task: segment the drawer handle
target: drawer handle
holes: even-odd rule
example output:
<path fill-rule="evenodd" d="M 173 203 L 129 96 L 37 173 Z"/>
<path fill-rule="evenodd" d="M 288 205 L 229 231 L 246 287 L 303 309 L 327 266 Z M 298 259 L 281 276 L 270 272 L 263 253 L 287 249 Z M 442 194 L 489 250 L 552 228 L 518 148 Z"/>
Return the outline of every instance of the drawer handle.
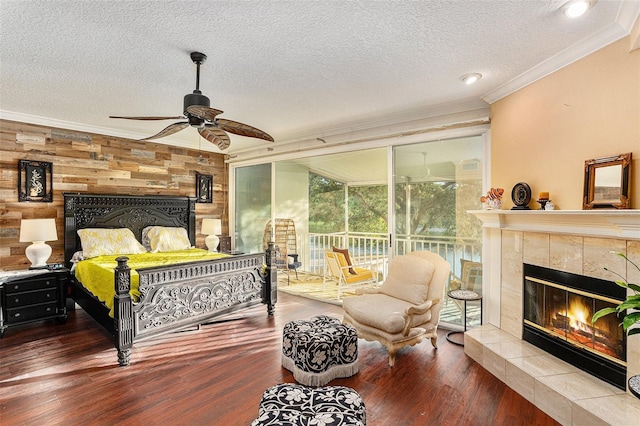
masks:
<path fill-rule="evenodd" d="M 14 317 L 16 317 L 16 318 L 20 316 L 21 315 L 18 311 L 17 313 L 15 313 Z"/>
<path fill-rule="evenodd" d="M 51 310 L 51 309 L 49 306 L 47 309 L 47 312 L 50 312 Z"/>
<path fill-rule="evenodd" d="M 19 303 L 20 299 L 18 298 L 16 298 L 15 301 L 15 303 Z"/>

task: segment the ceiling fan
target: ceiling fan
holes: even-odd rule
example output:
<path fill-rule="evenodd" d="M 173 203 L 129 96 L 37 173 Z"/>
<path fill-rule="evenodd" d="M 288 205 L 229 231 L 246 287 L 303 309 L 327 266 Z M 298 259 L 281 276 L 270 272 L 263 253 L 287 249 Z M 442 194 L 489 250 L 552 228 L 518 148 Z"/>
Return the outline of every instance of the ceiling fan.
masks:
<path fill-rule="evenodd" d="M 203 95 L 199 89 L 200 71 L 200 65 L 206 61 L 207 56 L 199 52 L 193 52 L 190 54 L 192 61 L 197 65 L 196 87 L 193 93 L 184 96 L 184 103 L 183 116 L 162 117 L 152 116 L 109 116 L 110 118 L 136 120 L 158 120 L 183 119 L 187 121 L 173 123 L 155 135 L 139 140 L 150 140 L 168 136 L 190 126 L 196 127 L 201 136 L 222 150 L 227 149 L 230 145 L 230 140 L 227 132 L 249 137 L 257 138 L 273 142 L 273 138 L 265 132 L 256 128 L 239 122 L 216 117 L 224 112 L 210 107 L 210 101 L 208 97 Z"/>

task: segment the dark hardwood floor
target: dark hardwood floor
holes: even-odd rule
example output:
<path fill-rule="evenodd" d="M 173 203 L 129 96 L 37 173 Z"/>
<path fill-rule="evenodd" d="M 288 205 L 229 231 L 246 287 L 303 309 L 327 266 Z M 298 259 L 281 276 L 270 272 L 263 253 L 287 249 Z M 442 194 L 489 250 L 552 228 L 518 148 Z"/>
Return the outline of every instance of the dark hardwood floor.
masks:
<path fill-rule="evenodd" d="M 264 306 L 260 305 L 235 316 L 235 320 L 203 326 L 199 331 L 187 331 L 136 345 L 132 354 L 132 365 L 119 368 L 110 336 L 82 310 L 72 312 L 66 325 L 59 325 L 52 321 L 8 329 L 0 343 L 0 425 L 175 425 L 249 425 L 255 417 L 262 392 L 274 384 L 294 381 L 291 373 L 281 367 L 281 331 L 286 322 L 321 314 L 341 316 L 341 307 L 280 293 L 275 316 L 268 317 Z M 441 330 L 437 351 L 427 342 L 399 351 L 394 368 L 388 367 L 386 351 L 377 343 L 359 341 L 359 373 L 353 377 L 333 380 L 330 384 L 348 386 L 357 390 L 367 405 L 367 425 L 557 425 L 552 419 L 505 385 L 464 354 L 463 348 L 447 342 Z"/>

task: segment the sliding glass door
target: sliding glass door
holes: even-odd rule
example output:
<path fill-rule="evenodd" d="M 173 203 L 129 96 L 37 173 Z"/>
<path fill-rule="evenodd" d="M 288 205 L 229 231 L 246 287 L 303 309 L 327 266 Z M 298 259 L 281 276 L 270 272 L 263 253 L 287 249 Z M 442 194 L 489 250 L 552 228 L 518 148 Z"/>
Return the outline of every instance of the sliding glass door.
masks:
<path fill-rule="evenodd" d="M 393 148 L 394 230 L 395 237 L 393 247 L 395 254 L 402 254 L 417 250 L 427 250 L 437 253 L 450 263 L 453 280 L 457 286 L 482 293 L 481 273 L 477 274 L 477 268 L 481 271 L 482 233 L 480 221 L 465 211 L 481 208 L 484 136 L 473 136 L 461 138 L 399 146 Z M 442 322 L 461 323 L 461 306 L 447 299 L 441 318 Z M 471 266 L 477 267 L 472 283 L 467 269 Z M 459 285 L 464 275 L 466 281 Z"/>
<path fill-rule="evenodd" d="M 252 166 L 241 167 L 235 168 L 235 210 L 234 221 L 235 225 L 234 246 L 235 250 L 250 253 L 263 252 L 263 242 L 264 228 L 271 218 L 271 196 L 272 192 L 271 163 Z"/>
<path fill-rule="evenodd" d="M 482 293 L 482 235 L 480 222 L 466 211 L 480 209 L 483 190 L 485 135 L 480 134 L 442 140 L 298 158 L 251 166 L 241 166 L 234 169 L 235 250 L 250 252 L 262 251 L 265 226 L 273 219 L 286 219 L 295 222 L 297 250 L 302 271 L 322 275 L 324 268 L 323 252 L 334 245 L 350 249 L 355 259 L 374 266 L 382 280 L 386 275 L 389 258 L 416 250 L 428 250 L 439 254 L 450 263 L 453 285 Z M 461 323 L 461 307 L 454 301 L 447 300 L 442 321 L 457 324 Z M 477 321 L 470 307 L 470 325 Z"/>

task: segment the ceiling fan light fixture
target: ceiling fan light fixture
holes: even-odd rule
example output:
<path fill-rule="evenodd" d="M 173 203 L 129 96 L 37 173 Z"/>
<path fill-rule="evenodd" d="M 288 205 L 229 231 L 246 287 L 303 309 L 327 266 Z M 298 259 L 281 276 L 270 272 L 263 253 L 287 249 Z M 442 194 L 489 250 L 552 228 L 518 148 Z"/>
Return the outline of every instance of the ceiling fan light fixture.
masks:
<path fill-rule="evenodd" d="M 564 14 L 568 17 L 572 19 L 576 18 L 583 15 L 585 13 L 595 4 L 595 1 L 583 0 L 576 0 L 572 1 L 564 5 Z"/>
<path fill-rule="evenodd" d="M 274 143 L 274 138 L 260 129 L 238 122 L 226 119 L 220 119 L 216 117 L 224 112 L 221 110 L 210 108 L 210 99 L 199 90 L 200 74 L 200 66 L 208 59 L 205 54 L 198 52 L 191 52 L 191 60 L 196 64 L 196 86 L 193 92 L 184 96 L 183 105 L 184 116 L 174 117 L 140 117 L 110 116 L 110 118 L 137 120 L 160 120 L 173 119 L 188 120 L 172 124 L 154 135 L 140 140 L 144 141 L 169 136 L 190 126 L 197 128 L 199 135 L 222 150 L 227 149 L 231 143 L 227 132 L 233 133 L 237 135 L 262 139 Z"/>
<path fill-rule="evenodd" d="M 471 74 L 466 74 L 460 77 L 460 80 L 464 82 L 466 85 L 470 85 L 476 82 L 482 78 L 482 74 L 478 73 L 469 73 Z"/>

